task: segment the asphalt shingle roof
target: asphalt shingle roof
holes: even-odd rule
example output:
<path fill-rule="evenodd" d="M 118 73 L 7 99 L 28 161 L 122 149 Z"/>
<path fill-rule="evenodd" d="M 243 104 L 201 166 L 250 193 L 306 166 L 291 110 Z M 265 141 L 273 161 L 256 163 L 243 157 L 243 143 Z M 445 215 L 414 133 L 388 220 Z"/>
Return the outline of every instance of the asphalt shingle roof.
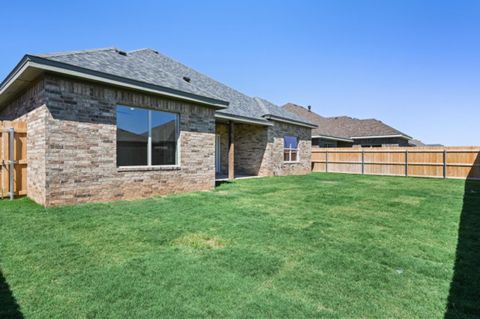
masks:
<path fill-rule="evenodd" d="M 349 139 L 353 137 L 381 136 L 396 135 L 410 136 L 376 119 L 358 119 L 346 116 L 332 117 L 324 117 L 308 110 L 308 109 L 302 106 L 291 103 L 288 103 L 281 108 L 303 117 L 309 121 L 317 125 L 318 127 L 312 130 L 312 136 L 325 136 Z"/>
<path fill-rule="evenodd" d="M 143 49 L 126 52 L 113 48 L 91 50 L 64 52 L 36 56 L 46 59 L 117 76 L 177 90 L 197 95 L 229 102 L 228 108 L 216 111 L 225 115 L 238 116 L 268 122 L 263 116 L 268 114 L 299 122 L 312 124 L 301 116 L 283 109 L 264 99 L 250 97 L 178 62 L 152 49 Z M 189 77 L 189 81 L 184 80 Z"/>

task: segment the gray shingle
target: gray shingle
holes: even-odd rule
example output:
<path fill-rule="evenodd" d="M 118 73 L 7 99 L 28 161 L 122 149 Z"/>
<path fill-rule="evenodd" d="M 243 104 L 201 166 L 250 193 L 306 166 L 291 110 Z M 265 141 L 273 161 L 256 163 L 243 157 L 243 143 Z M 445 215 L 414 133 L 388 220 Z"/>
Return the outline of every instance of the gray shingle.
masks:
<path fill-rule="evenodd" d="M 408 137 L 408 135 L 376 119 L 357 119 L 346 116 L 332 117 L 324 117 L 310 111 L 305 107 L 291 103 L 287 103 L 282 108 L 305 118 L 311 122 L 317 124 L 317 128 L 313 129 L 312 134 L 314 136 L 325 136 L 349 139 L 353 137 L 381 136 L 394 135 L 403 135 Z"/>
<path fill-rule="evenodd" d="M 263 116 L 269 114 L 288 119 L 305 123 L 310 123 L 297 114 L 293 114 L 263 99 L 250 97 L 186 66 L 168 57 L 150 49 L 141 49 L 124 53 L 114 48 L 76 51 L 42 55 L 37 56 L 50 60 L 96 71 L 110 74 L 155 85 L 166 87 L 180 91 L 229 102 L 228 108 L 216 111 L 221 114 L 245 117 L 265 121 Z M 188 77 L 189 81 L 185 81 L 184 77 Z"/>

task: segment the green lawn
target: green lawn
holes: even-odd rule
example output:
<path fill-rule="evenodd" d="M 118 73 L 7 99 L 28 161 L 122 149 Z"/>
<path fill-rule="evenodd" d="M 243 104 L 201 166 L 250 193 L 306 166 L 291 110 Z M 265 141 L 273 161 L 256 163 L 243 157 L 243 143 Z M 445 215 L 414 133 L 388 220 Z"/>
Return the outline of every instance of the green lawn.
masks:
<path fill-rule="evenodd" d="M 325 174 L 312 174 L 307 176 L 252 179 L 222 185 L 212 192 L 177 195 L 138 201 L 83 205 L 45 209 L 26 199 L 0 202 L 0 318 L 22 316 L 29 318 L 95 318 L 224 317 L 257 318 L 261 317 L 392 318 L 480 318 L 480 184 L 465 181 Z"/>

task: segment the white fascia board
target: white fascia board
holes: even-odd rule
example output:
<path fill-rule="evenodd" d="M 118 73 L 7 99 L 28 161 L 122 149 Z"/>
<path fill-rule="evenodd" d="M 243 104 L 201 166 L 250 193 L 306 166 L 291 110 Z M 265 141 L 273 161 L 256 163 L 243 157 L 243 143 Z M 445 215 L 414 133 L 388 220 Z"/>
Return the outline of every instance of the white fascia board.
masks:
<path fill-rule="evenodd" d="M 280 122 L 286 123 L 309 128 L 313 129 L 318 127 L 317 125 L 300 122 L 294 121 L 296 120 L 291 120 L 280 117 L 275 116 L 271 115 L 265 115 L 264 118 L 275 121 Z"/>
<path fill-rule="evenodd" d="M 398 134 L 396 135 L 392 135 L 374 136 L 369 136 L 355 137 L 351 137 L 351 139 L 370 139 L 387 138 L 398 138 L 411 139 L 411 137 L 404 135 Z"/>
<path fill-rule="evenodd" d="M 347 142 L 352 142 L 353 144 L 353 140 L 351 139 L 335 137 L 327 136 L 318 135 L 316 136 L 312 136 L 312 138 L 320 138 L 330 140 L 342 141 Z"/>

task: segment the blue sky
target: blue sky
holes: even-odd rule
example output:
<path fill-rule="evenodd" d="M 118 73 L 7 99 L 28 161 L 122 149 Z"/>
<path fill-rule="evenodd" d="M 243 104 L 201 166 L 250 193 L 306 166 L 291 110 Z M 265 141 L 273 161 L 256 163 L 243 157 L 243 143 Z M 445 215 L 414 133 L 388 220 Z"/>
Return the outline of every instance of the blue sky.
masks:
<path fill-rule="evenodd" d="M 0 52 L 0 77 L 4 77 L 25 53 L 41 53 L 112 46 L 127 50 L 146 47 L 153 48 L 251 96 L 260 96 L 280 105 L 289 102 L 312 106 L 314 111 L 326 116 L 347 115 L 359 118 L 377 118 L 428 143 L 442 143 L 448 145 L 480 145 L 480 1 L 404 0 L 362 1 L 358 0 L 304 1 L 115 1 L 45 1 L 10 1 L 2 3 L 0 14 L 1 39 Z"/>

